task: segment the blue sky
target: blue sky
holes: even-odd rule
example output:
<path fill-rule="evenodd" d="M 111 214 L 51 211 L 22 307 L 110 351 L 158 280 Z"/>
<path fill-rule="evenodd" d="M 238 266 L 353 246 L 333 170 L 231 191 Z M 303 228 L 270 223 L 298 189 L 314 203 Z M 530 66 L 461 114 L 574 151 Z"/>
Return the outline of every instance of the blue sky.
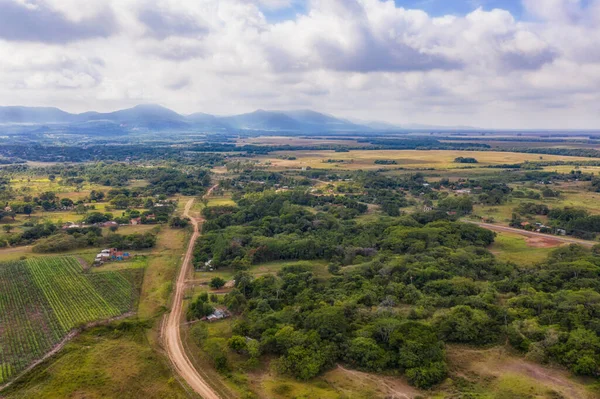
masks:
<path fill-rule="evenodd" d="M 510 11 L 513 16 L 518 19 L 523 16 L 522 0 L 395 0 L 396 6 L 411 9 L 419 9 L 424 11 L 432 16 L 453 15 L 464 15 L 471 12 L 479 7 L 488 10 L 499 8 Z M 292 7 L 283 9 L 275 10 L 263 9 L 263 12 L 269 21 L 276 22 L 294 18 L 297 14 L 304 14 L 307 10 L 307 0 L 295 0 Z"/>
<path fill-rule="evenodd" d="M 451 14 L 463 15 L 468 13 L 481 6 L 485 10 L 490 10 L 496 8 L 504 9 L 509 11 L 517 18 L 522 12 L 521 0 L 395 0 L 396 5 L 406 8 L 410 8 L 421 9 L 427 12 L 431 15 L 436 16 Z"/>

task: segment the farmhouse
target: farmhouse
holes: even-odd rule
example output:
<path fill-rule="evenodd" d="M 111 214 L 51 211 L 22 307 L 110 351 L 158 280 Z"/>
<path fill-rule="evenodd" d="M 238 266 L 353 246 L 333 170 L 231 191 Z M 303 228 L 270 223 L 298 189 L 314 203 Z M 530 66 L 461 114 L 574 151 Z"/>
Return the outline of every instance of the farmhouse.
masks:
<path fill-rule="evenodd" d="M 115 248 L 111 248 L 109 249 L 105 249 L 100 252 L 96 257 L 94 263 L 100 265 L 106 262 L 111 261 L 122 261 L 130 259 L 131 257 L 130 253 L 128 252 L 119 251 Z"/>
<path fill-rule="evenodd" d="M 216 309 L 212 314 L 206 317 L 206 321 L 211 322 L 221 320 L 226 318 L 230 316 L 229 315 L 227 311 L 220 309 Z"/>

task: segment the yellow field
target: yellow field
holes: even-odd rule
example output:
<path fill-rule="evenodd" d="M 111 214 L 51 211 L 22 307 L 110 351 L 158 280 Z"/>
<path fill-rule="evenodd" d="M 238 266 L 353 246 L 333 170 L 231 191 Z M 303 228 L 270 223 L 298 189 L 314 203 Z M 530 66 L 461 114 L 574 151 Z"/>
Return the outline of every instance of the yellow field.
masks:
<path fill-rule="evenodd" d="M 339 145 L 347 147 L 358 146 L 363 147 L 371 145 L 367 143 L 360 143 L 356 140 L 328 139 L 321 140 L 317 139 L 292 137 L 272 136 L 266 136 L 264 137 L 258 137 L 238 139 L 236 143 L 238 146 L 249 145 L 264 145 L 279 146 L 283 145 L 298 146 L 308 146 L 331 145 Z"/>
<path fill-rule="evenodd" d="M 574 170 L 580 171 L 583 173 L 593 174 L 597 175 L 600 174 L 600 166 L 581 166 L 577 167 L 572 165 L 560 165 L 558 166 L 548 166 L 543 168 L 544 171 L 553 172 L 563 173 L 567 174 Z"/>
<path fill-rule="evenodd" d="M 445 169 L 462 169 L 470 167 L 477 168 L 493 165 L 522 163 L 526 161 L 535 162 L 541 158 L 545 161 L 588 161 L 592 158 L 558 156 L 503 152 L 454 151 L 438 150 L 429 151 L 411 150 L 384 150 L 378 151 L 359 150 L 350 152 L 318 151 L 275 152 L 266 156 L 257 158 L 263 163 L 270 163 L 270 169 L 281 170 L 308 167 L 319 169 L 346 169 L 350 170 L 367 169 L 386 169 L 403 168 L 424 169 L 428 168 Z M 476 158 L 479 162 L 478 164 L 462 164 L 454 163 L 454 159 L 459 156 Z M 376 165 L 375 160 L 396 160 L 396 165 Z M 284 160 L 277 157 L 284 155 L 294 155 L 297 160 Z M 339 163 L 326 163 L 330 160 L 344 161 Z"/>

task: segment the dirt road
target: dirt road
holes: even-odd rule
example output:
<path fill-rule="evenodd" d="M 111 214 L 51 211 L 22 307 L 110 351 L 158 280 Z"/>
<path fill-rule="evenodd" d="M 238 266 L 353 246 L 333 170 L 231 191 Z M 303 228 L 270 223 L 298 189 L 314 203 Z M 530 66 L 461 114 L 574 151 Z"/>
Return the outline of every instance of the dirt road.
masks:
<path fill-rule="evenodd" d="M 181 337 L 180 328 L 182 316 L 183 302 L 186 285 L 186 281 L 192 262 L 193 249 L 196 241 L 200 234 L 199 228 L 204 220 L 193 218 L 190 214 L 190 210 L 193 204 L 194 198 L 186 204 L 184 216 L 190 218 L 194 231 L 191 237 L 181 268 L 175 287 L 172 308 L 167 320 L 164 324 L 162 333 L 164 344 L 171 362 L 178 373 L 195 392 L 205 399 L 220 399 L 220 397 L 198 372 L 185 352 Z M 209 196 L 216 187 L 215 185 L 207 192 L 206 196 Z"/>
<path fill-rule="evenodd" d="M 576 244 L 588 247 L 592 247 L 598 243 L 598 242 L 582 240 L 563 236 L 558 236 L 528 231 L 511 227 L 493 224 L 479 222 L 469 221 L 465 221 L 493 231 L 513 233 L 528 237 L 537 237 L 551 239 L 553 240 L 571 244 Z"/>

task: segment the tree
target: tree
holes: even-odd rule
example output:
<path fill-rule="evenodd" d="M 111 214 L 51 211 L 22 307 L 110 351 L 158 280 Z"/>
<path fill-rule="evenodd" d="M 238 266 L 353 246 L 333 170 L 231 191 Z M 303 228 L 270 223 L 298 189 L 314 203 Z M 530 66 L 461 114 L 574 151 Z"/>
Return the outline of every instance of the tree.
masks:
<path fill-rule="evenodd" d="M 348 360 L 364 370 L 371 371 L 380 371 L 386 368 L 389 359 L 386 354 L 385 350 L 379 346 L 375 340 L 371 338 L 357 337 L 350 342 L 347 355 Z"/>
<path fill-rule="evenodd" d="M 73 206 L 74 204 L 74 203 L 71 199 L 67 198 L 62 198 L 60 201 L 61 205 L 66 208 L 69 208 Z"/>
<path fill-rule="evenodd" d="M 7 233 L 10 233 L 12 230 L 12 226 L 7 224 L 2 226 L 3 230 Z"/>
<path fill-rule="evenodd" d="M 169 222 L 169 226 L 172 228 L 184 228 L 188 226 L 190 222 L 189 223 L 189 219 L 185 218 L 177 217 L 177 216 L 172 218 Z"/>
<path fill-rule="evenodd" d="M 226 283 L 227 282 L 223 279 L 219 277 L 214 277 L 210 282 L 210 287 L 216 290 L 221 289 Z"/>
<path fill-rule="evenodd" d="M 238 353 L 242 353 L 246 351 L 247 347 L 246 339 L 243 337 L 238 335 L 234 335 L 229 339 L 228 344 L 229 348 Z"/>
<path fill-rule="evenodd" d="M 211 315 L 215 311 L 214 307 L 201 297 L 200 297 L 190 304 L 187 312 L 187 316 L 188 320 L 199 319 Z"/>
<path fill-rule="evenodd" d="M 29 216 L 30 217 L 33 211 L 33 206 L 30 204 L 24 204 L 23 207 L 23 213 Z"/>
<path fill-rule="evenodd" d="M 434 319 L 434 325 L 444 340 L 451 342 L 479 344 L 483 344 L 491 342 L 497 337 L 497 331 L 496 327 L 491 319 L 484 311 L 461 305 L 442 312 L 438 313 Z"/>

